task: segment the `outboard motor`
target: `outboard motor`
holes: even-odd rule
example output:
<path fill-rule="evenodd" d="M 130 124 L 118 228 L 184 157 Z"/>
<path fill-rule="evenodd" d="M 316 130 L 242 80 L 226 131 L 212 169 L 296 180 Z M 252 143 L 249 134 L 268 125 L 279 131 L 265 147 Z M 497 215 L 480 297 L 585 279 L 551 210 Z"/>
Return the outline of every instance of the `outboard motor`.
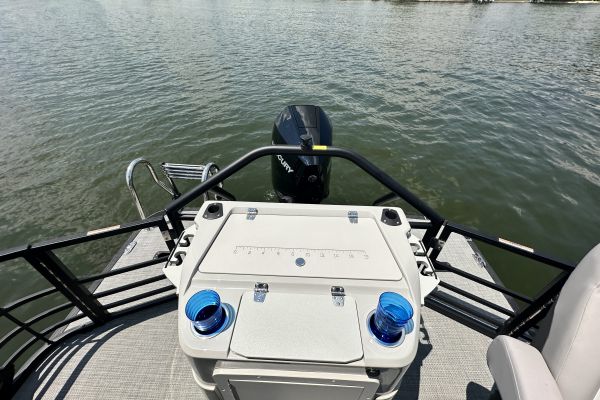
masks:
<path fill-rule="evenodd" d="M 277 155 L 271 158 L 272 183 L 275 191 L 280 201 L 285 202 L 310 203 L 319 203 L 329 195 L 330 164 L 330 157 L 315 156 Z M 276 119 L 274 125 L 272 133 L 272 143 L 276 145 L 299 145 L 312 139 L 312 145 L 332 145 L 332 128 L 329 118 L 320 107 L 312 105 L 292 105 L 285 108 Z"/>

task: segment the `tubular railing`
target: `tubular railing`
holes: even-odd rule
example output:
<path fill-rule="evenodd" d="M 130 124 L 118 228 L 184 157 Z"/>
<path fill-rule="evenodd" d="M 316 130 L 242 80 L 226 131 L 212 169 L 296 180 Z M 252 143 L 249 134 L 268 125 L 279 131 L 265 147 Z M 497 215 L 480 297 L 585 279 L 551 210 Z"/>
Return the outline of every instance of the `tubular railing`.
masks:
<path fill-rule="evenodd" d="M 444 291 L 434 292 L 426 298 L 426 305 L 480 332 L 492 337 L 502 333 L 521 337 L 544 316 L 574 267 L 569 264 L 538 252 L 533 249 L 447 221 L 428 205 L 366 159 L 355 152 L 334 147 L 316 146 L 305 148 L 298 146 L 268 146 L 253 150 L 170 203 L 161 213 L 139 221 L 0 251 L 0 263 L 17 259 L 25 260 L 53 286 L 33 293 L 0 308 L 0 315 L 17 326 L 0 339 L 0 351 L 18 335 L 24 332 L 32 336 L 4 360 L 0 360 L 0 396 L 11 395 L 23 382 L 28 375 L 57 345 L 76 333 L 99 326 L 116 317 L 176 298 L 171 284 L 104 304 L 98 300 L 119 293 L 126 293 L 132 289 L 167 279 L 161 274 L 99 292 L 90 291 L 86 285 L 107 278 L 166 262 L 169 256 L 160 256 L 153 259 L 87 276 L 77 278 L 54 252 L 59 249 L 148 228 L 159 228 L 169 251 L 175 248 L 175 242 L 184 230 L 182 221 L 193 219 L 194 213 L 184 209 L 190 202 L 217 188 L 220 183 L 252 162 L 266 156 L 282 154 L 338 157 L 351 161 L 393 192 L 378 201 L 400 198 L 420 212 L 428 220 L 413 220 L 410 225 L 415 229 L 425 229 L 423 240 L 428 256 L 437 270 L 455 274 L 526 304 L 521 311 L 510 310 L 473 294 L 442 280 L 439 285 Z M 533 298 L 471 274 L 438 259 L 444 244 L 453 232 L 561 270 L 560 274 Z M 46 310 L 24 321 L 14 317 L 15 310 L 59 292 L 67 301 Z M 480 312 L 475 308 L 466 306 L 448 293 L 457 294 L 507 317 L 506 319 Z M 79 311 L 42 329 L 34 329 L 34 325 L 60 313 L 74 309 Z M 37 343 L 42 344 L 41 348 L 23 364 L 19 371 L 15 372 L 15 362 Z M 86 318 L 90 321 L 66 332 L 60 329 Z M 130 304 L 161 294 L 165 295 L 131 306 Z M 117 311 L 113 309 L 129 304 L 127 308 Z"/>
<path fill-rule="evenodd" d="M 429 257 L 437 270 L 453 273 L 483 286 L 501 293 L 506 296 L 524 303 L 525 307 L 517 312 L 499 307 L 478 296 L 468 293 L 445 282 L 441 282 L 440 286 L 446 289 L 510 317 L 499 323 L 495 320 L 480 321 L 486 318 L 476 314 L 470 309 L 458 306 L 451 300 L 444 300 L 434 294 L 426 304 L 439 311 L 455 318 L 465 324 L 491 337 L 501 334 L 516 336 L 520 336 L 524 334 L 545 316 L 550 306 L 555 300 L 574 267 L 570 264 L 539 252 L 534 249 L 497 237 L 482 233 L 474 229 L 447 221 L 443 226 L 436 239 L 439 244 L 445 243 L 453 232 L 465 237 L 482 242 L 497 248 L 541 263 L 562 270 L 557 276 L 533 298 L 505 287 L 495 282 L 488 281 L 445 262 L 438 260 L 442 246 L 431 249 Z"/>
<path fill-rule="evenodd" d="M 426 304 L 491 337 L 501 333 L 517 336 L 522 334 L 537 323 L 544 316 L 550 305 L 555 299 L 574 266 L 516 243 L 481 233 L 473 229 L 449 222 L 423 201 L 383 171 L 359 154 L 346 149 L 324 146 L 314 146 L 310 147 L 274 145 L 258 148 L 246 154 L 223 169 L 207 180 L 172 202 L 165 209 L 165 213 L 177 235 L 183 232 L 183 226 L 179 217 L 181 210 L 192 201 L 198 198 L 252 162 L 262 157 L 282 154 L 312 156 L 325 156 L 343 158 L 353 163 L 392 192 L 376 200 L 375 205 L 398 198 L 403 200 L 418 211 L 429 220 L 423 238 L 423 242 L 435 267 L 441 270 L 456 274 L 525 303 L 527 307 L 518 313 L 502 308 L 490 307 L 501 313 L 510 316 L 506 321 L 499 321 L 465 307 L 454 299 L 433 293 Z M 490 245 L 562 270 L 562 274 L 533 299 L 509 289 L 497 283 L 488 281 L 438 260 L 443 245 L 452 232 L 474 239 L 482 241 Z M 490 303 L 479 296 L 467 293 L 444 281 L 440 286 L 450 291 L 464 296 L 477 303 L 489 307 Z"/>
<path fill-rule="evenodd" d="M 120 315 L 176 298 L 171 284 L 105 304 L 100 303 L 99 299 L 118 293 L 124 293 L 138 287 L 167 279 L 162 274 L 104 291 L 92 293 L 85 285 L 103 279 L 166 262 L 169 256 L 160 256 L 153 259 L 88 276 L 77 278 L 54 252 L 59 249 L 153 227 L 160 229 L 169 248 L 174 248 L 174 240 L 162 214 L 136 222 L 97 230 L 11 249 L 0 252 L 0 262 L 22 259 L 29 264 L 53 286 L 12 302 L 0 308 L 0 317 L 4 317 L 16 326 L 0 339 L 0 350 L 4 349 L 16 336 L 24 332 L 31 336 L 4 360 L 0 360 L 0 397 L 10 396 L 37 364 L 35 360 L 41 360 L 56 345 L 75 333 L 103 324 Z M 60 292 L 67 302 L 44 310 L 40 313 L 24 321 L 14 316 L 15 311 L 34 302 Z M 15 374 L 15 363 L 33 346 L 40 343 L 44 346 L 26 362 L 17 374 Z M 78 310 L 60 321 L 36 330 L 33 326 L 64 311 Z M 115 312 L 114 308 L 125 305 L 167 292 L 170 293 L 138 305 Z M 64 332 L 59 329 L 86 318 L 90 320 L 72 331 Z"/>
<path fill-rule="evenodd" d="M 252 162 L 263 157 L 283 154 L 292 155 L 315 156 L 328 156 L 346 159 L 353 163 L 405 201 L 430 220 L 432 225 L 427 231 L 423 241 L 427 244 L 432 239 L 434 232 L 440 229 L 444 221 L 443 217 L 423 201 L 387 174 L 358 153 L 346 149 L 324 146 L 317 146 L 307 147 L 283 145 L 274 145 L 256 148 L 221 170 L 216 174 L 170 203 L 165 209 L 166 214 L 173 225 L 174 230 L 179 234 L 183 231 L 183 226 L 179 220 L 178 213 L 187 205 L 221 183 L 226 179 Z"/>

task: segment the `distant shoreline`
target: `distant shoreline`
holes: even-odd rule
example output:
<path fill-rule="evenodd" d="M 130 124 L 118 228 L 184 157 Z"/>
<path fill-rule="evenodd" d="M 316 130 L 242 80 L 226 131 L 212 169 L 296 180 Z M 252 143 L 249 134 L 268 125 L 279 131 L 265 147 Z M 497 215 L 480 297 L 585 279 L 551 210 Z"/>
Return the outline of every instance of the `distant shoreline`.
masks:
<path fill-rule="evenodd" d="M 533 1 L 525 0 L 495 0 L 493 1 L 483 1 L 483 3 L 528 3 L 546 5 L 579 4 L 600 4 L 600 0 L 565 0 L 567 1 L 559 0 Z M 448 3 L 477 3 L 477 1 L 469 0 L 406 0 L 406 2 L 425 2 Z"/>

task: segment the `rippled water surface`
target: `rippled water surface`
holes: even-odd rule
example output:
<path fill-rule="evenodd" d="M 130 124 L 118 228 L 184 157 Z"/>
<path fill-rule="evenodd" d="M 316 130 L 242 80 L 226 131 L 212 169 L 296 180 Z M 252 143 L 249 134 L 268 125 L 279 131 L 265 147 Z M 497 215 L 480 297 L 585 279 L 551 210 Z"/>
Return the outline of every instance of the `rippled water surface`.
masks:
<path fill-rule="evenodd" d="M 225 165 L 254 147 L 269 143 L 273 119 L 287 103 L 313 103 L 324 107 L 333 122 L 335 144 L 357 150 L 402 182 L 450 219 L 527 244 L 569 260 L 576 260 L 600 238 L 600 7 L 592 5 L 544 6 L 525 4 L 405 4 L 363 1 L 142 1 L 0 0 L 0 248 L 136 219 L 137 215 L 123 178 L 127 162 L 142 155 L 153 162 L 203 163 L 210 160 Z M 346 162 L 334 161 L 330 203 L 368 203 L 386 191 Z M 257 164 L 225 185 L 240 198 L 259 200 L 272 199 L 267 162 Z M 169 199 L 146 182 L 140 184 L 146 208 L 157 211 Z M 15 267 L 12 280 L 19 280 L 21 270 Z M 70 265 L 80 273 L 88 267 Z"/>

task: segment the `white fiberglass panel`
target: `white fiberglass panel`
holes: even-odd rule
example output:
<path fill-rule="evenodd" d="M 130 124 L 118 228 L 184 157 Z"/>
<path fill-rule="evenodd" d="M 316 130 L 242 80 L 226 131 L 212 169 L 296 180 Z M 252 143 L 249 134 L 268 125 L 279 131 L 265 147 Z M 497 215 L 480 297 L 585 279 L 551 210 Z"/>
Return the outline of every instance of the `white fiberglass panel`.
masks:
<path fill-rule="evenodd" d="M 254 292 L 246 292 L 242 298 L 230 347 L 232 351 L 247 358 L 251 358 L 339 363 L 349 363 L 363 358 L 363 352 L 355 300 L 349 296 L 345 297 L 343 306 L 335 305 L 330 295 L 283 293 L 267 293 L 263 302 L 254 302 Z"/>
<path fill-rule="evenodd" d="M 199 270 L 203 273 L 235 274 L 358 279 L 366 280 L 401 280 L 402 274 L 376 222 L 370 218 L 359 218 L 357 223 L 351 223 L 347 217 L 278 215 L 258 215 L 253 219 L 248 219 L 245 214 L 231 214 L 206 256 L 199 266 Z"/>

